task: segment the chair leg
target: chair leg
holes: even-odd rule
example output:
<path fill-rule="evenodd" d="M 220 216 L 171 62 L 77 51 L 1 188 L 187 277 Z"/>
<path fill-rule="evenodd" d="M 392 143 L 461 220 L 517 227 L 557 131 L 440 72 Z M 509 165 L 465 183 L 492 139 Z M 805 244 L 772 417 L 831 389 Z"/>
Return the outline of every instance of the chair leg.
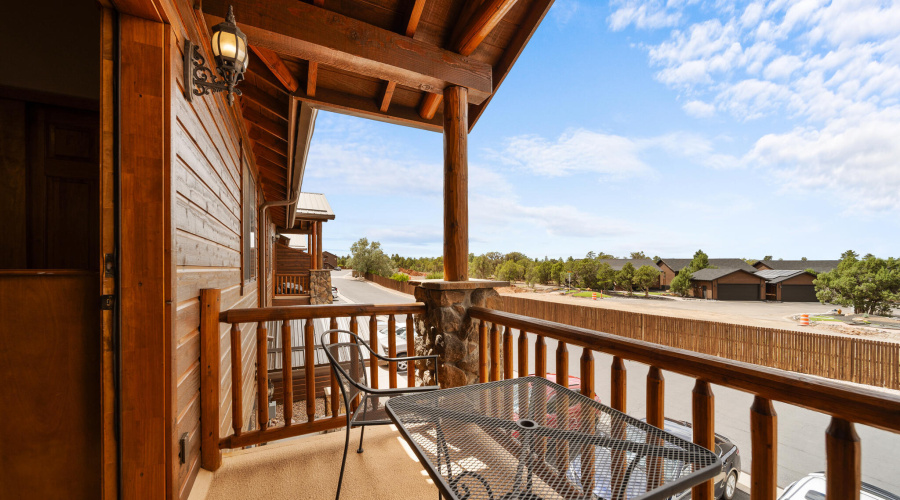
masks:
<path fill-rule="evenodd" d="M 337 490 L 335 500 L 339 500 L 343 477 L 346 463 L 347 453 L 349 445 L 350 429 L 349 422 L 346 428 L 345 443 L 342 462 Z"/>
<path fill-rule="evenodd" d="M 362 447 L 362 446 L 365 427 L 366 426 L 361 427 L 360 442 L 359 447 L 357 451 L 358 454 L 360 454 L 364 451 Z"/>

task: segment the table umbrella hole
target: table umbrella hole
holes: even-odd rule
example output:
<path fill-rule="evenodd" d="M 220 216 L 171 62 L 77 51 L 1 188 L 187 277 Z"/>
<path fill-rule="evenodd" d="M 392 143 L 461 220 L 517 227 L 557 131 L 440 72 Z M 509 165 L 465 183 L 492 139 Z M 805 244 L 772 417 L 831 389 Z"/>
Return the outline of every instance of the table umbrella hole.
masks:
<path fill-rule="evenodd" d="M 537 427 L 538 424 L 534 421 L 529 419 L 521 419 L 516 422 L 518 426 L 524 429 L 531 429 Z"/>

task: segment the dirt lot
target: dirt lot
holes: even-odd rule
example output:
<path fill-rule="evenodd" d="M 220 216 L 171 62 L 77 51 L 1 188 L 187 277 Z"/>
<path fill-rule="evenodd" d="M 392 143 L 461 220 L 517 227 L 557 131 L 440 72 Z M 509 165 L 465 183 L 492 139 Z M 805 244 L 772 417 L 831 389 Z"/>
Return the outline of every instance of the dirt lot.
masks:
<path fill-rule="evenodd" d="M 678 317 L 777 328 L 805 332 L 814 331 L 818 333 L 896 342 L 900 343 L 900 332 L 866 327 L 852 327 L 832 322 L 819 322 L 810 327 L 802 327 L 791 317 L 808 312 L 810 315 L 827 313 L 836 307 L 815 302 L 807 303 L 783 303 L 728 301 L 713 301 L 697 299 L 651 299 L 616 297 L 595 300 L 565 296 L 553 292 L 545 293 L 521 292 L 521 287 L 515 292 L 510 288 L 500 289 L 500 294 L 564 303 Z"/>

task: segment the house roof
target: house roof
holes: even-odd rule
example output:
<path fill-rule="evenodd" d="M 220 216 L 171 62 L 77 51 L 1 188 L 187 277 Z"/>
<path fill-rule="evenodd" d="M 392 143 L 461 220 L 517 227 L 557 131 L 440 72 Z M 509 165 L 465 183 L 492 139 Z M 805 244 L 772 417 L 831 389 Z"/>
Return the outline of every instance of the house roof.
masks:
<path fill-rule="evenodd" d="M 660 269 L 652 259 L 599 259 L 599 262 L 608 263 L 613 270 L 620 271 L 625 264 L 630 262 L 634 267 L 636 269 L 646 265 L 658 270 Z"/>
<path fill-rule="evenodd" d="M 744 272 L 748 274 L 755 274 L 755 272 L 748 271 L 744 269 L 732 268 L 705 268 L 692 273 L 693 281 L 712 281 L 737 272 Z"/>
<path fill-rule="evenodd" d="M 803 270 L 812 269 L 818 273 L 827 272 L 832 270 L 838 266 L 840 260 L 762 260 L 757 263 L 761 263 L 774 270 Z"/>
<path fill-rule="evenodd" d="M 726 258 L 724 259 L 709 259 L 710 265 L 722 269 L 740 269 L 753 274 L 757 269 L 746 263 L 743 259 L 735 258 Z M 664 263 L 670 267 L 673 271 L 678 272 L 685 267 L 689 265 L 692 259 L 674 259 L 664 258 L 659 260 L 659 263 Z"/>
<path fill-rule="evenodd" d="M 320 193 L 301 193 L 298 201 L 296 215 L 298 219 L 329 220 L 334 220 L 335 216 L 325 195 Z"/>
<path fill-rule="evenodd" d="M 811 274 L 801 270 L 766 270 L 762 271 L 758 271 L 754 274 L 763 278 L 769 283 L 774 284 L 779 283 L 803 274 Z"/>

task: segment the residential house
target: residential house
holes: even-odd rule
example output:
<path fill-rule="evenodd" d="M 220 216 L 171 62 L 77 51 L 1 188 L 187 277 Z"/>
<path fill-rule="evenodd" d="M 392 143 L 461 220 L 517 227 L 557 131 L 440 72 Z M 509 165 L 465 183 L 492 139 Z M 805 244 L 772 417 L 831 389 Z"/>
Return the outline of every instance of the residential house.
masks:
<path fill-rule="evenodd" d="M 817 276 L 807 271 L 795 270 L 762 270 L 754 273 L 766 280 L 766 290 L 765 299 L 773 301 L 794 302 L 817 302 L 815 286 L 813 282 Z"/>
<path fill-rule="evenodd" d="M 837 267 L 841 260 L 760 260 L 753 264 L 753 267 L 760 271 L 771 270 L 801 270 L 803 271 L 811 269 L 817 274 L 830 271 Z"/>
<path fill-rule="evenodd" d="M 693 297 L 716 300 L 734 300 L 749 301 L 765 299 L 765 279 L 743 269 L 725 268 L 707 268 L 693 272 Z"/>
<path fill-rule="evenodd" d="M 656 263 L 662 272 L 661 281 L 661 287 L 665 289 L 669 288 L 671 282 L 680 271 L 691 263 L 692 259 L 663 258 Z M 710 266 L 725 269 L 741 269 L 752 273 L 756 270 L 742 259 L 736 258 L 727 258 L 725 259 L 709 259 Z"/>

